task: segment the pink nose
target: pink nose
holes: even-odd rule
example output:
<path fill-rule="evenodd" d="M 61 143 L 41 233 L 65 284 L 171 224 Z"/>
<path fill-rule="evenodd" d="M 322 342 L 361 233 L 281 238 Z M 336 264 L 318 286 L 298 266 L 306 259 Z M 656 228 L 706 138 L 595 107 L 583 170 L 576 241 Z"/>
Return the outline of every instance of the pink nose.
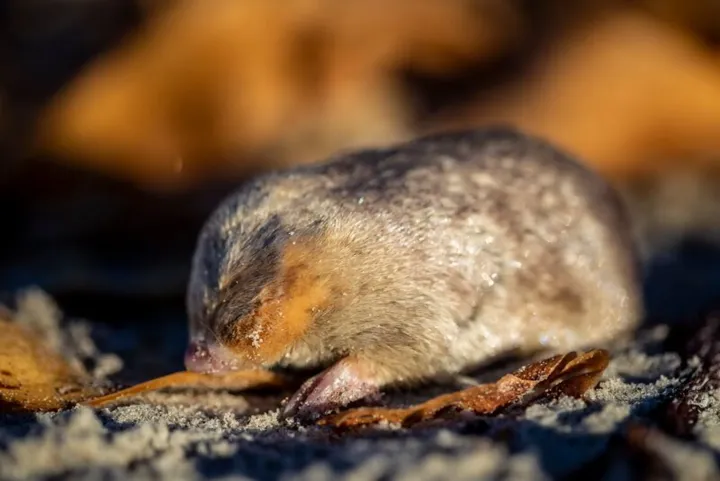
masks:
<path fill-rule="evenodd" d="M 204 341 L 191 341 L 185 353 L 184 363 L 187 370 L 196 372 L 209 373 L 220 373 L 239 369 L 241 364 L 237 358 L 225 348 L 214 343 L 210 344 Z"/>

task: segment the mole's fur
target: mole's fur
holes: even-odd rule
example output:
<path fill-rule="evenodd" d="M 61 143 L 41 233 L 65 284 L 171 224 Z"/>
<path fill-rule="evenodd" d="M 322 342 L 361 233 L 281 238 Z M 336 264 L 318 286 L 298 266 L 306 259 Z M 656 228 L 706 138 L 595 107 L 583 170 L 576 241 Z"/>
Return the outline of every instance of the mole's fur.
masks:
<path fill-rule="evenodd" d="M 601 178 L 549 144 L 506 127 L 483 130 L 437 134 L 388 148 L 341 154 L 325 163 L 269 174 L 250 180 L 221 205 L 202 229 L 193 263 L 187 299 L 191 342 L 186 358 L 187 369 L 216 372 L 254 367 L 330 367 L 302 387 L 287 406 L 286 414 L 306 414 L 339 407 L 377 392 L 381 387 L 411 384 L 461 372 L 509 351 L 566 350 L 601 344 L 633 330 L 642 316 L 638 262 L 625 213 L 615 192 Z"/>

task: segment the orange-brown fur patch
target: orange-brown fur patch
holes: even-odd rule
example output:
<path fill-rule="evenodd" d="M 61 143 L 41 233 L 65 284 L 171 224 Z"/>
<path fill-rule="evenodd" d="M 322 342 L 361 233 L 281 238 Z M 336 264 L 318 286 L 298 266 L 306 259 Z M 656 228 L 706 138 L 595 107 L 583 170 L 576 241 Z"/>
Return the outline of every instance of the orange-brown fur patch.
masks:
<path fill-rule="evenodd" d="M 305 334 L 316 313 L 328 305 L 331 291 L 328 280 L 318 268 L 319 259 L 314 242 L 297 242 L 287 245 L 282 254 L 280 265 L 276 278 L 263 288 L 257 299 L 258 305 L 247 318 L 237 323 L 231 348 L 253 362 L 262 365 L 268 365 L 277 362 L 289 348 Z"/>

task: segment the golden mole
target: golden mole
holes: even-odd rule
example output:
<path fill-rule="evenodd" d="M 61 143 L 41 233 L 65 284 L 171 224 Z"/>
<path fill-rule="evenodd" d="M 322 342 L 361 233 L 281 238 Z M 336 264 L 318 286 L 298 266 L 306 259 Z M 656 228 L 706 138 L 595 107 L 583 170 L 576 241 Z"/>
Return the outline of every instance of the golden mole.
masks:
<path fill-rule="evenodd" d="M 642 316 L 639 264 L 625 212 L 615 192 L 601 178 L 552 145 L 507 127 L 436 134 L 391 147 L 343 153 L 324 163 L 267 174 L 246 182 L 215 211 L 200 233 L 187 296 L 191 340 L 185 360 L 188 370 L 219 373 L 237 369 L 286 367 L 326 369 L 305 383 L 285 406 L 284 416 L 316 416 L 379 393 L 382 388 L 415 384 L 460 373 L 510 351 L 572 350 L 600 344 L 633 330 Z"/>

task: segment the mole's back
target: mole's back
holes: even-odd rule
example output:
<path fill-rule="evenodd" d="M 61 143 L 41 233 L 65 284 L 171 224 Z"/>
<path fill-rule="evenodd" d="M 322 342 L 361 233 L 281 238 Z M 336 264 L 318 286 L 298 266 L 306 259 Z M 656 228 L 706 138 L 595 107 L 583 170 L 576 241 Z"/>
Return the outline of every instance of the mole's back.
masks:
<path fill-rule="evenodd" d="M 453 360 L 459 365 L 507 348 L 570 347 L 603 341 L 634 327 L 640 316 L 637 262 L 628 222 L 616 193 L 603 180 L 565 154 L 545 142 L 510 129 L 491 129 L 434 135 L 389 148 L 346 153 L 324 163 L 266 175 L 248 182 L 222 205 L 204 228 L 195 258 L 188 297 L 190 312 L 205 312 L 215 303 L 219 284 L 238 266 L 253 262 L 272 232 L 293 232 L 322 229 L 364 254 L 347 254 L 347 272 L 364 279 L 376 279 L 378 296 L 399 299 L 417 299 L 430 305 L 438 323 L 447 322 L 459 327 Z M 384 298 L 370 299 L 374 306 L 384 305 Z"/>

